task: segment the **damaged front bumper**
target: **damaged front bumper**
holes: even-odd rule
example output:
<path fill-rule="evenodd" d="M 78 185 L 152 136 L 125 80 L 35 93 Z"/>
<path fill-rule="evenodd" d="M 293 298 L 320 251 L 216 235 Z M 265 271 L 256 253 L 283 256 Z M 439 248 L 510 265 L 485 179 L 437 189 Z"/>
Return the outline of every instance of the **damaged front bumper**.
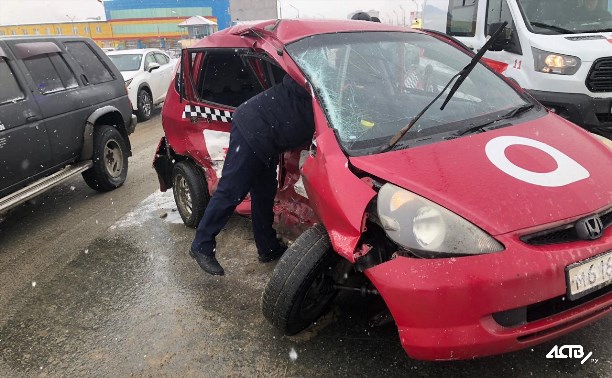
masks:
<path fill-rule="evenodd" d="M 612 230 L 608 230 L 607 236 L 587 247 L 585 242 L 568 243 L 562 246 L 532 247 L 521 243 L 516 236 L 498 239 L 508 248 L 504 251 L 492 254 L 457 258 L 425 259 L 399 257 L 368 269 L 365 273 L 383 297 L 395 320 L 403 348 L 411 358 L 426 360 L 443 360 L 466 359 L 510 352 L 538 344 L 574 330 L 603 317 L 612 311 L 612 284 L 575 301 L 569 301 L 567 295 L 565 267 L 589 257 L 602 254 L 612 249 Z"/>

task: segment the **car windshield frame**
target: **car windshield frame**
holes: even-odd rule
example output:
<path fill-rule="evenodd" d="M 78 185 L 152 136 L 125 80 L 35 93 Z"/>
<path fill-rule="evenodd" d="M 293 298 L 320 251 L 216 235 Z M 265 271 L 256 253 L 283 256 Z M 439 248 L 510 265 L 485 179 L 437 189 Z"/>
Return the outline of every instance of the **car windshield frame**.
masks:
<path fill-rule="evenodd" d="M 550 16 L 550 19 L 535 19 L 533 15 L 538 13 L 527 8 L 526 4 L 539 2 L 540 9 L 547 9 L 551 12 L 558 12 L 566 16 L 575 17 L 579 17 L 581 8 L 577 8 L 573 11 L 569 10 L 564 6 L 558 2 L 560 0 L 517 0 L 517 4 L 519 8 L 522 18 L 528 30 L 534 34 L 547 35 L 565 35 L 589 33 L 612 32 L 612 13 L 608 7 L 607 12 L 607 16 L 598 20 L 568 20 L 564 23 L 556 17 Z M 578 29 L 578 25 L 586 26 Z M 603 10 L 600 10 L 599 14 L 603 14 Z M 540 25 L 534 25 L 531 23 L 539 23 Z M 562 7 L 565 11 L 559 11 Z"/>
<path fill-rule="evenodd" d="M 348 32 L 318 34 L 292 42 L 286 45 L 287 52 L 296 63 L 311 86 L 327 120 L 328 125 L 334 130 L 339 143 L 348 156 L 358 156 L 378 153 L 382 145 L 387 143 L 398 130 L 403 127 L 431 100 L 438 94 L 447 81 L 464 67 L 472 59 L 473 53 L 462 50 L 445 39 L 430 34 L 407 31 L 358 31 Z M 407 44 L 413 36 L 426 44 L 438 44 L 448 51 L 456 51 L 463 60 L 455 64 L 454 72 L 444 71 L 444 83 L 439 79 L 427 94 L 412 90 L 398 94 L 392 91 L 384 94 L 391 102 L 403 100 L 407 103 L 414 102 L 410 115 L 399 119 L 393 118 L 394 110 L 398 114 L 405 110 L 406 104 L 394 105 L 383 104 L 386 108 L 377 112 L 378 120 L 374 115 L 371 119 L 361 118 L 357 127 L 354 119 L 347 128 L 346 119 L 369 111 L 368 107 L 377 108 L 375 92 L 359 103 L 351 104 L 342 102 L 344 82 L 349 76 L 346 62 L 340 63 L 344 71 L 336 71 L 330 66 L 333 73 L 326 75 L 328 79 L 332 77 L 341 84 L 325 85 L 322 71 L 316 74 L 316 65 L 310 64 L 312 59 L 320 59 L 320 52 L 315 50 L 335 47 L 344 48 L 350 51 L 350 47 L 370 38 L 376 43 L 388 43 L 395 42 Z M 516 107 L 535 103 L 532 99 L 509 84 L 489 67 L 481 63 L 476 66 L 475 71 L 477 76 L 487 75 L 497 81 L 495 88 L 500 87 L 508 91 L 503 93 L 514 100 L 506 106 L 498 107 L 491 111 L 463 119 L 451 115 L 460 106 L 474 100 L 461 89 L 457 93 L 450 101 L 448 110 L 441 111 L 446 118 L 443 122 L 427 124 L 429 114 L 438 112 L 443 99 L 437 100 L 432 107 L 401 140 L 397 147 L 404 148 L 411 147 L 417 144 L 417 139 L 427 139 L 431 142 L 437 141 L 469 125 L 488 124 L 502 118 L 510 110 Z M 461 88 L 469 87 L 473 72 Z M 399 82 L 408 82 L 404 75 L 395 86 L 400 87 Z M 385 57 L 376 56 L 377 52 L 370 57 L 383 60 Z M 329 88 L 333 86 L 343 89 L 335 92 Z M 371 134 L 367 128 L 374 130 L 374 126 L 379 130 Z M 364 125 L 364 131 L 353 131 Z M 335 43 L 325 43 L 339 37 Z M 389 41 L 385 40 L 389 35 L 394 36 Z M 418 101 L 411 96 L 419 96 Z M 360 137 L 369 134 L 367 139 Z M 439 63 L 431 59 L 430 63 Z M 387 80 L 392 86 L 393 80 Z M 394 51 L 391 44 L 389 51 Z"/>
<path fill-rule="evenodd" d="M 107 54 L 115 66 L 122 72 L 129 72 L 140 71 L 142 63 L 143 55 L 142 53 L 127 53 L 123 54 Z M 123 57 L 134 57 L 135 56 L 139 56 L 137 68 L 131 65 L 127 66 L 121 66 L 116 62 L 114 58 L 116 58 L 121 64 L 121 58 L 120 57 L 124 58 L 124 62 L 132 62 Z"/>

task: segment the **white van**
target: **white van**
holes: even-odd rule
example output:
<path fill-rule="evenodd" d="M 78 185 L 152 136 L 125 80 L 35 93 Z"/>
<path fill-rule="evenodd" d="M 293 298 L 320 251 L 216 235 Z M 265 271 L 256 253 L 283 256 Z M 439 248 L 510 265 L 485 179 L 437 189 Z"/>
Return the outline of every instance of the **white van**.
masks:
<path fill-rule="evenodd" d="M 423 10 L 423 28 L 436 30 L 454 36 L 473 50 L 478 50 L 502 22 L 508 21 L 508 29 L 502 41 L 495 46 L 496 51 L 487 52 L 486 57 L 506 64 L 503 74 L 515 81 L 542 103 L 560 115 L 596 133 L 612 138 L 612 13 L 612 0 L 426 0 Z"/>

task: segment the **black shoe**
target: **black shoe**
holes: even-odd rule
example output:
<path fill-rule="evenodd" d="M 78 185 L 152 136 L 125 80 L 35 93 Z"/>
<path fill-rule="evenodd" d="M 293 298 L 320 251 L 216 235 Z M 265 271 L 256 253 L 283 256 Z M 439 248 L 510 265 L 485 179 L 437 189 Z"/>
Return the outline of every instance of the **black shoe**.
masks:
<path fill-rule="evenodd" d="M 278 259 L 284 254 L 287 249 L 287 247 L 281 247 L 275 251 L 267 254 L 261 254 L 258 256 L 259 262 L 264 263 L 270 262 Z"/>
<path fill-rule="evenodd" d="M 194 258 L 200 267 L 206 272 L 212 275 L 224 275 L 224 270 L 215 257 L 216 256 L 208 256 L 190 249 L 189 254 L 192 258 Z"/>

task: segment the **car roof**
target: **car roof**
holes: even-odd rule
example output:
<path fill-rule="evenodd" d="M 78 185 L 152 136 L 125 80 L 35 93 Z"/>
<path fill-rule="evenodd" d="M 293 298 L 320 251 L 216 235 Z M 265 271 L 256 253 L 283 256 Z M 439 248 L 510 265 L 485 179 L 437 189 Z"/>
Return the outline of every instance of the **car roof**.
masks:
<path fill-rule="evenodd" d="M 303 19 L 288 19 L 286 20 L 269 20 L 251 24 L 249 23 L 239 24 L 227 29 L 222 30 L 209 36 L 204 38 L 192 47 L 226 47 L 242 46 L 245 44 L 243 36 L 248 35 L 257 35 L 270 36 L 283 44 L 287 44 L 313 35 L 343 32 L 357 32 L 380 31 L 409 32 L 422 33 L 420 31 L 401 26 L 396 26 L 380 23 L 367 21 L 347 20 L 325 20 Z"/>
<path fill-rule="evenodd" d="M 117 50 L 109 51 L 108 50 L 107 55 L 112 55 L 131 54 L 145 54 L 149 52 L 153 52 L 164 53 L 162 50 L 150 48 L 146 48 L 148 49 L 137 49 Z"/>
<path fill-rule="evenodd" d="M 91 39 L 87 37 L 73 36 L 67 36 L 69 35 L 61 36 L 56 36 L 34 35 L 5 35 L 0 37 L 0 41 L 9 41 L 13 40 L 28 41 L 28 40 L 35 41 L 56 41 L 77 40 L 87 40 Z"/>

